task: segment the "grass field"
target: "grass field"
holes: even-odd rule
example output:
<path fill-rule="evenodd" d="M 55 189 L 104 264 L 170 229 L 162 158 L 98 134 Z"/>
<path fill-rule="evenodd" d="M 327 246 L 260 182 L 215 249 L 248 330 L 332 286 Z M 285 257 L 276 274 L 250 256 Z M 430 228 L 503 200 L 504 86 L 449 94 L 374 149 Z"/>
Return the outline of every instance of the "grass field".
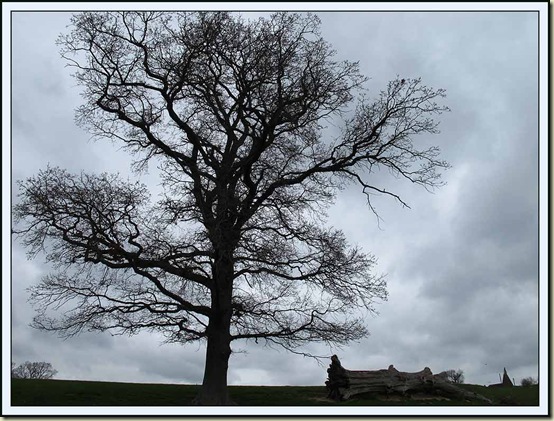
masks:
<path fill-rule="evenodd" d="M 34 380 L 12 379 L 12 406 L 19 406 L 188 406 L 195 396 L 199 386 L 191 385 L 151 384 L 100 382 L 57 380 Z M 483 405 L 478 402 L 469 402 L 441 399 L 419 399 L 407 397 L 394 397 L 386 398 L 368 395 L 361 395 L 344 402 L 336 402 L 326 399 L 326 390 L 324 386 L 230 386 L 231 399 L 238 405 L 243 406 L 412 406 L 454 406 Z M 493 401 L 494 405 L 525 406 L 539 406 L 539 386 L 504 388 L 490 388 L 474 385 L 462 385 L 462 387 L 487 397 Z"/>

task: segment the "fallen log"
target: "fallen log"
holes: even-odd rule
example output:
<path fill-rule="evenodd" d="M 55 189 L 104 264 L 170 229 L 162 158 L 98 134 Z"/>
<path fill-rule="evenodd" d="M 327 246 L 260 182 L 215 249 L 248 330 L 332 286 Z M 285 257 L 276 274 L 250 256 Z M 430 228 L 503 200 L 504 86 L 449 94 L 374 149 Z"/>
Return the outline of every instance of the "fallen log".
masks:
<path fill-rule="evenodd" d="M 328 370 L 328 378 L 326 385 L 328 392 L 328 398 L 335 400 L 346 400 L 355 395 L 366 393 L 377 393 L 386 395 L 395 394 L 408 395 L 416 393 L 422 393 L 467 400 L 478 400 L 491 405 L 492 401 L 485 397 L 458 387 L 446 381 L 444 372 L 434 375 L 427 366 L 420 372 L 411 373 L 398 371 L 392 364 L 386 369 L 367 371 L 356 371 L 343 368 L 337 356 L 333 355 L 331 359 L 331 364 Z"/>

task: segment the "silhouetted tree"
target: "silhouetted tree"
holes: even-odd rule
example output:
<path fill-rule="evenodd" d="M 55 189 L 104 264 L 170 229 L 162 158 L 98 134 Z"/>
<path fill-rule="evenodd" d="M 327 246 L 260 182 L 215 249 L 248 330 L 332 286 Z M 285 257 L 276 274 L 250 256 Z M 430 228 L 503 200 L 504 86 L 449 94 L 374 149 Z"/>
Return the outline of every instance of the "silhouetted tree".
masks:
<path fill-rule="evenodd" d="M 16 367 L 16 364 L 12 362 L 11 365 L 11 378 L 28 379 L 51 379 L 57 374 L 57 370 L 53 369 L 51 363 L 43 362 L 32 362 L 26 361 L 26 362 Z"/>
<path fill-rule="evenodd" d="M 445 372 L 446 376 L 446 380 L 452 383 L 456 384 L 460 384 L 464 383 L 464 379 L 465 381 L 463 370 L 459 369 L 458 370 L 450 369 L 452 370 L 448 370 Z"/>
<path fill-rule="evenodd" d="M 425 87 L 419 79 L 393 79 L 373 103 L 360 94 L 365 80 L 355 62 L 335 61 L 333 48 L 320 37 L 318 17 L 312 14 L 277 13 L 268 18 L 248 20 L 229 13 L 149 12 L 87 12 L 74 15 L 70 32 L 59 38 L 60 49 L 83 89 L 84 104 L 77 110 L 77 122 L 97 137 L 114 139 L 136 156 L 139 168 L 156 158 L 165 195 L 161 200 L 151 204 L 145 186 L 110 175 L 73 174 L 51 167 L 20 184 L 20 200 L 14 211 L 22 241 L 32 256 L 43 249 L 58 269 L 33 288 L 31 297 L 39 311 L 33 326 L 71 336 L 87 329 L 133 334 L 142 329 L 161 331 L 169 342 L 207 341 L 206 364 L 202 388 L 196 400 L 199 404 L 227 404 L 227 366 L 233 340 L 261 340 L 301 354 L 301 345 L 314 341 L 343 344 L 368 334 L 360 316 L 355 316 L 358 307 L 372 311 L 375 300 L 386 299 L 385 280 L 370 273 L 376 258 L 349 244 L 341 230 L 325 227 L 325 208 L 331 203 L 337 190 L 350 182 L 359 183 L 372 208 L 371 194 L 389 195 L 406 205 L 399 196 L 371 182 L 370 174 L 384 168 L 428 189 L 441 184 L 439 170 L 448 166 L 438 158 L 438 147 L 416 148 L 413 135 L 435 133 L 437 124 L 431 117 L 447 109 L 435 103 L 445 92 Z M 323 122 L 332 120 L 344 128 L 338 138 L 323 137 Z M 60 305 L 71 306 L 58 319 L 47 316 L 47 308 Z"/>
<path fill-rule="evenodd" d="M 526 387 L 539 384 L 538 383 L 538 382 L 535 378 L 531 377 L 528 377 L 521 380 L 521 386 Z"/>

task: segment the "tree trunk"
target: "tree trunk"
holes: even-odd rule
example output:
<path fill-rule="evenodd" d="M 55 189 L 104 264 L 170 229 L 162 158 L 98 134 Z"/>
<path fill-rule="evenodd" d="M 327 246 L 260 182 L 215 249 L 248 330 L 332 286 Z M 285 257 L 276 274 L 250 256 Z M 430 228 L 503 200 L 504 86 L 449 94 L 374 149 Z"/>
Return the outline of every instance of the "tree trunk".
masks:
<path fill-rule="evenodd" d="M 209 332 L 207 342 L 207 346 L 203 382 L 200 390 L 194 401 L 195 404 L 212 406 L 229 405 L 233 405 L 228 392 L 227 381 L 228 363 L 231 352 L 229 336 L 229 327 L 225 328 L 215 328 L 210 320 Z"/>
<path fill-rule="evenodd" d="M 228 252 L 215 259 L 213 271 L 214 279 L 214 286 L 211 292 L 212 303 L 211 308 L 211 313 L 207 330 L 207 344 L 204 375 L 201 389 L 194 400 L 194 404 L 212 406 L 233 404 L 228 393 L 227 380 L 228 364 L 231 353 L 231 341 L 230 328 L 232 312 L 232 293 L 234 264 Z"/>
<path fill-rule="evenodd" d="M 406 395 L 417 393 L 423 393 L 467 400 L 478 400 L 488 404 L 492 403 L 488 398 L 455 386 L 445 380 L 444 373 L 434 375 L 428 367 L 419 372 L 411 373 L 398 371 L 392 365 L 387 369 L 371 371 L 356 371 L 344 369 L 336 355 L 331 358 L 332 362 L 328 370 L 328 379 L 326 383 L 329 398 L 336 400 L 346 400 L 355 395 L 369 392 L 388 395 L 395 393 Z"/>

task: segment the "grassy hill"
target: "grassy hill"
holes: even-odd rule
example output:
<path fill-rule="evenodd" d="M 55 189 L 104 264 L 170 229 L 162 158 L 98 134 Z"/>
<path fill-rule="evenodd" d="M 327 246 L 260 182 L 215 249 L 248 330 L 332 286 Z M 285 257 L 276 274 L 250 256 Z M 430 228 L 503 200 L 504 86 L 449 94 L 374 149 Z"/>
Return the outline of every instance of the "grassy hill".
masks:
<path fill-rule="evenodd" d="M 191 385 L 149 384 L 53 380 L 34 380 L 12 379 L 12 406 L 187 406 L 196 394 L 199 386 Z M 342 406 L 445 406 L 478 405 L 482 404 L 454 400 L 408 397 L 381 397 L 373 395 L 361 395 L 345 402 L 336 402 L 326 399 L 326 390 L 324 386 L 230 386 L 231 399 L 239 406 L 323 406 L 327 405 Z M 490 388 L 474 385 L 462 385 L 462 387 L 487 397 L 493 401 L 495 405 L 524 406 L 539 406 L 539 386 L 504 388 Z"/>

